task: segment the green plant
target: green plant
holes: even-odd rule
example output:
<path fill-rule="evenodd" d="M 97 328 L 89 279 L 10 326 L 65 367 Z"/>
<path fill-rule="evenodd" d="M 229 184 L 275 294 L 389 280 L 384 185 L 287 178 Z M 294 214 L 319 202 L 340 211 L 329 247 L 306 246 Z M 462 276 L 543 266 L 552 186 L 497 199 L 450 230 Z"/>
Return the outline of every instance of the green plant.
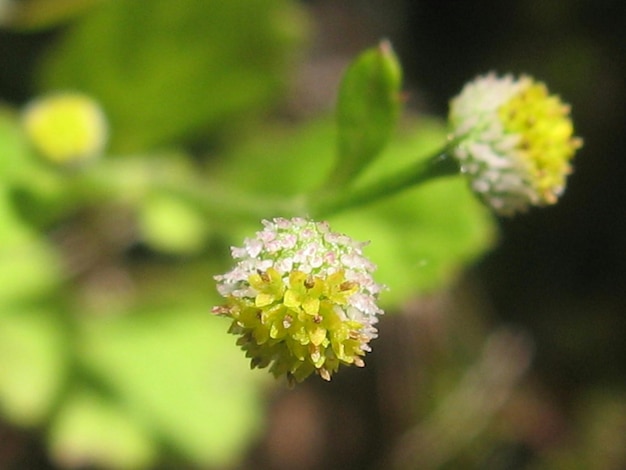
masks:
<path fill-rule="evenodd" d="M 279 341 L 264 351 L 265 341 L 243 342 L 255 365 L 274 365 L 274 374 L 292 376 L 299 382 L 314 371 L 328 380 L 341 363 L 362 365 L 363 347 L 376 336 L 372 320 L 382 308 L 392 313 L 413 297 L 445 287 L 465 267 L 491 247 L 496 237 L 493 215 L 473 193 L 462 176 L 459 148 L 471 157 L 476 135 L 457 132 L 440 119 L 402 112 L 401 66 L 387 41 L 360 54 L 346 70 L 339 93 L 335 115 L 293 124 L 265 117 L 286 86 L 289 69 L 304 36 L 303 13 L 287 0 L 158 2 L 147 8 L 144 1 L 91 2 L 75 13 L 71 26 L 42 60 L 37 75 L 42 97 L 20 111 L 5 104 L 0 111 L 0 405 L 4 418 L 19 426 L 44 428 L 52 458 L 63 466 L 147 467 L 166 457 L 210 466 L 233 462 L 261 427 L 264 390 L 274 385 L 265 373 L 248 371 L 222 320 L 210 314 L 210 307 L 223 304 L 211 278 L 230 269 L 229 248 L 255 233 L 261 219 L 302 217 L 328 220 L 335 230 L 372 243 L 363 250 L 377 267 L 373 278 L 389 290 L 367 290 L 379 303 L 368 321 L 336 324 L 329 319 L 361 289 L 373 268 L 361 269 L 366 279 L 349 279 L 335 266 L 314 278 L 299 270 L 292 274 L 269 269 L 249 272 L 236 282 L 248 283 L 258 292 L 234 304 L 254 320 L 257 311 L 280 300 L 285 307 L 311 315 L 299 323 L 316 330 L 302 344 L 331 345 L 323 361 L 319 349 L 309 353 L 304 366 L 274 361 L 276 354 L 303 356 L 297 344 L 287 354 Z M 60 146 L 58 126 L 39 134 L 44 125 L 32 114 L 62 108 L 59 119 L 71 119 L 97 102 L 109 125 L 96 120 L 97 132 L 70 132 Z M 67 107 L 45 98 L 61 90 L 75 90 L 90 101 Z M 570 131 L 560 142 L 569 159 L 578 145 Z M 262 331 L 298 324 L 281 309 L 281 321 Z M 32 17 L 33 24 L 45 23 L 45 15 Z M 246 327 L 236 316 L 233 329 Z M 291 283 L 285 291 L 282 276 Z M 559 123 L 570 119 L 561 112 Z M 279 332 L 266 334 L 280 340 Z M 216 312 L 233 315 L 232 309 Z"/>

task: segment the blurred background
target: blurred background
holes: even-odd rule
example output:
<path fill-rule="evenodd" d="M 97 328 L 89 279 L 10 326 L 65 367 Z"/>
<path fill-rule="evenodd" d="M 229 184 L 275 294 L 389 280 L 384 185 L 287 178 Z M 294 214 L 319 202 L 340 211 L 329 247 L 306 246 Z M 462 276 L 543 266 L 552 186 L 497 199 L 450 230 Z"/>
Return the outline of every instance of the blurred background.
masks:
<path fill-rule="evenodd" d="M 307 0 L 155 1 L 59 0 L 0 0 L 0 179 L 0 453 L 0 467 L 20 469 L 93 468 L 323 469 L 624 469 L 626 465 L 626 228 L 624 221 L 626 128 L 626 3 L 617 0 L 511 1 Z M 225 323 L 208 315 L 217 300 L 211 276 L 228 267 L 228 247 L 258 228 L 249 215 L 231 212 L 229 183 L 240 178 L 251 188 L 280 195 L 299 182 L 271 184 L 292 164 L 258 155 L 283 154 L 313 161 L 326 141 L 338 84 L 345 67 L 358 53 L 385 38 L 391 41 L 403 67 L 407 112 L 434 141 L 443 138 L 448 102 L 468 80 L 487 72 L 530 74 L 571 105 L 577 135 L 585 139 L 561 202 L 511 219 L 490 219 L 463 194 L 444 210 L 469 216 L 459 233 L 472 234 L 463 249 L 423 242 L 440 250 L 441 271 L 403 278 L 401 293 L 390 298 L 365 369 L 345 368 L 329 384 L 314 377 L 290 390 L 261 371 L 250 372 Z M 19 111 L 34 98 L 56 90 L 79 90 L 101 103 L 110 125 L 105 164 L 88 174 L 42 162 L 29 147 L 19 126 Z M 386 231 L 359 215 L 336 223 L 361 230 L 366 239 Z M 394 287 L 392 256 L 378 253 L 386 284 Z M 199 167 L 212 181 L 209 190 L 195 180 Z M 220 197 L 229 205 L 219 213 Z"/>

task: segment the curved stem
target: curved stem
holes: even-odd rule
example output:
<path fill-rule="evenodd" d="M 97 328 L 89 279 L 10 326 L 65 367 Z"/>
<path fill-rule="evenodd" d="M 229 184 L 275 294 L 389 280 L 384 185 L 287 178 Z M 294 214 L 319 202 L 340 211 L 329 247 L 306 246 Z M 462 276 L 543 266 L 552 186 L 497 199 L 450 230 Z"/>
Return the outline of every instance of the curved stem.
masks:
<path fill-rule="evenodd" d="M 459 174 L 460 170 L 457 160 L 448 153 L 447 148 L 430 158 L 416 162 L 410 167 L 382 178 L 364 186 L 359 186 L 328 194 L 320 193 L 313 195 L 309 202 L 309 214 L 315 218 L 323 218 L 350 209 L 364 205 L 396 194 L 409 188 L 440 177 Z"/>
<path fill-rule="evenodd" d="M 238 219 L 257 220 L 272 217 L 309 216 L 318 219 L 361 206 L 396 194 L 404 190 L 437 178 L 460 173 L 458 161 L 445 150 L 426 160 L 422 160 L 405 169 L 383 177 L 371 183 L 354 187 L 340 188 L 334 191 L 321 190 L 312 194 L 295 197 L 261 197 L 257 194 L 250 194 L 201 178 L 187 171 L 174 168 L 170 165 L 160 165 L 154 160 L 147 162 L 139 159 L 135 162 L 110 160 L 99 164 L 99 168 L 78 173 L 68 181 L 67 193 L 76 201 L 100 201 L 104 199 L 124 200 L 137 204 L 152 192 L 166 192 L 189 203 L 217 221 L 228 223 Z"/>

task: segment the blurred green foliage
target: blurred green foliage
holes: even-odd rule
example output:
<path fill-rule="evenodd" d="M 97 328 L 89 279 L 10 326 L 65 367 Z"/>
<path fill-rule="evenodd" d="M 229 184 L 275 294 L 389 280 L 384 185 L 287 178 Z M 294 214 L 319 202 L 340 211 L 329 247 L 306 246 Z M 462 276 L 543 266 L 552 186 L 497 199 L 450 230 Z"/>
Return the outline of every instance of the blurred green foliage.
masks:
<path fill-rule="evenodd" d="M 306 214 L 305 197 L 322 189 L 335 168 L 345 169 L 341 182 L 361 185 L 429 156 L 445 144 L 445 125 L 437 119 L 407 116 L 398 132 L 400 69 L 387 70 L 381 94 L 371 94 L 366 83 L 381 64 L 376 48 L 365 52 L 344 80 L 338 121 L 323 118 L 295 124 L 266 118 L 280 101 L 306 34 L 306 18 L 297 4 L 286 0 L 117 1 L 90 3 L 70 20 L 43 58 L 36 74 L 42 92 L 71 89 L 90 94 L 100 102 L 111 123 L 109 152 L 99 160 L 72 167 L 55 167 L 32 152 L 14 109 L 0 109 L 0 407 L 4 418 L 19 426 L 45 429 L 51 457 L 62 467 L 148 468 L 160 460 L 217 466 L 236 463 L 262 425 L 264 390 L 271 385 L 264 373 L 247 371 L 246 361 L 225 332 L 226 324 L 208 313 L 218 301 L 211 276 L 228 268 L 228 248 L 260 228 L 260 217 Z M 372 243 L 366 250 L 379 267 L 377 280 L 390 287 L 381 300 L 390 313 L 414 296 L 447 286 L 461 269 L 491 246 L 495 232 L 490 214 L 474 199 L 461 179 L 449 179 L 411 190 L 369 206 L 330 217 L 333 228 Z"/>
<path fill-rule="evenodd" d="M 203 132 L 234 128 L 247 116 L 261 111 L 271 104 L 286 84 L 288 60 L 303 37 L 304 19 L 293 3 L 283 0 L 234 0 L 226 2 L 191 0 L 169 1 L 165 0 L 106 2 L 74 26 L 47 57 L 39 75 L 43 90 L 79 89 L 92 95 L 104 105 L 112 127 L 111 152 L 138 152 L 154 146 L 174 143 L 177 139 L 194 137 Z"/>

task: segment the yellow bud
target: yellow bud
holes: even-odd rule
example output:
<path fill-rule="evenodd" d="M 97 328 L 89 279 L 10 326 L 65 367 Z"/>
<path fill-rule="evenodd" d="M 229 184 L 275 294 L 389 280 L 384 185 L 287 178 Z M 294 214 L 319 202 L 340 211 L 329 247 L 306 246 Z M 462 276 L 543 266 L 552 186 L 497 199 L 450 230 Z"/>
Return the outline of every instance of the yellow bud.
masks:
<path fill-rule="evenodd" d="M 63 164 L 81 161 L 98 156 L 104 149 L 107 140 L 108 128 L 105 116 L 101 108 L 91 97 L 75 92 L 65 92 L 45 96 L 30 102 L 23 111 L 22 120 L 26 134 L 32 145 L 42 157 L 54 163 Z"/>

